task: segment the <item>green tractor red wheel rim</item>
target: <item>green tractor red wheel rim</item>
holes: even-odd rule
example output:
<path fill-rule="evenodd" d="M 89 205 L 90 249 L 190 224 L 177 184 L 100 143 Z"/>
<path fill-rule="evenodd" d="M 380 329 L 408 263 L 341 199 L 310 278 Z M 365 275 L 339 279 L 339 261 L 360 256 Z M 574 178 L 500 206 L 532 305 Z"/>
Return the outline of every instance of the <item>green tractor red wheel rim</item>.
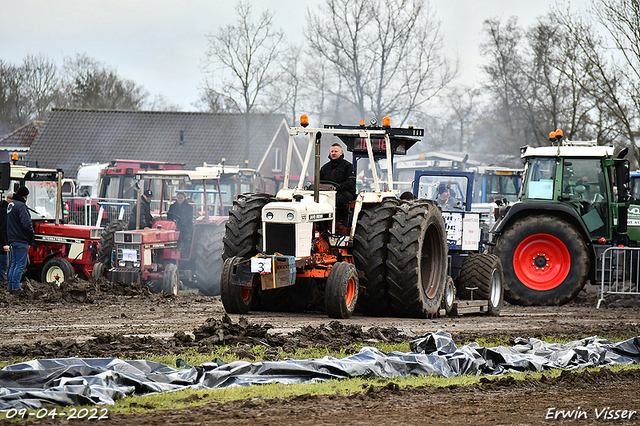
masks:
<path fill-rule="evenodd" d="M 537 291 L 545 291 L 554 289 L 564 282 L 569 273 L 571 265 L 571 257 L 565 244 L 559 239 L 553 235 L 540 233 L 529 236 L 520 242 L 516 248 L 513 260 L 514 271 L 517 277 L 525 286 Z"/>

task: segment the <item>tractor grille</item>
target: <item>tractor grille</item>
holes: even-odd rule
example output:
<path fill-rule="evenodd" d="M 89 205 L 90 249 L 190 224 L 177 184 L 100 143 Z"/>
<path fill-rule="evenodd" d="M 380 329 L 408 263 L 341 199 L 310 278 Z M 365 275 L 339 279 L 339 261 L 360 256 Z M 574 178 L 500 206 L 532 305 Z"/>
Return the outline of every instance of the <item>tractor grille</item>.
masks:
<path fill-rule="evenodd" d="M 269 254 L 279 253 L 285 255 L 296 256 L 296 251 L 295 224 L 266 223 L 266 253 Z"/>
<path fill-rule="evenodd" d="M 116 247 L 116 258 L 118 267 L 135 268 L 139 268 L 141 264 L 141 246 L 137 244 L 118 244 Z"/>

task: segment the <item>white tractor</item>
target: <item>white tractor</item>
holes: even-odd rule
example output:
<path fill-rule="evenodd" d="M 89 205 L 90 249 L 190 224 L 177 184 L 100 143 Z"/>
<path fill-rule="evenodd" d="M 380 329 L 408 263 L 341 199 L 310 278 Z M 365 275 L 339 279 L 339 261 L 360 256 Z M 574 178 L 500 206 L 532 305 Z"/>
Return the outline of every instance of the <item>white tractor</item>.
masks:
<path fill-rule="evenodd" d="M 358 126 L 327 125 L 323 128 L 308 128 L 308 119 L 303 115 L 300 127 L 290 127 L 284 186 L 275 197 L 267 194 L 254 194 L 241 197 L 235 202 L 226 225 L 221 283 L 222 301 L 227 312 L 243 314 L 252 309 L 298 311 L 323 306 L 329 316 L 335 318 L 349 318 L 357 308 L 365 315 L 393 315 L 407 317 L 426 317 L 438 314 L 447 276 L 447 250 L 445 224 L 440 210 L 435 202 L 428 200 L 401 201 L 393 187 L 392 170 L 387 170 L 386 182 L 377 174 L 376 161 L 384 157 L 391 165 L 393 155 L 403 154 L 423 136 L 425 130 L 414 128 L 392 128 L 386 116 L 382 125 Z M 357 159 L 367 156 L 374 190 L 360 192 L 350 207 L 348 221 L 344 226 L 336 221 L 336 189 L 331 183 L 319 181 L 321 140 L 326 136 L 339 138 L 353 154 L 353 162 L 357 170 Z M 309 140 L 298 183 L 290 189 L 289 180 L 294 139 L 298 135 L 308 136 Z M 316 153 L 313 183 L 304 185 L 312 153 Z"/>

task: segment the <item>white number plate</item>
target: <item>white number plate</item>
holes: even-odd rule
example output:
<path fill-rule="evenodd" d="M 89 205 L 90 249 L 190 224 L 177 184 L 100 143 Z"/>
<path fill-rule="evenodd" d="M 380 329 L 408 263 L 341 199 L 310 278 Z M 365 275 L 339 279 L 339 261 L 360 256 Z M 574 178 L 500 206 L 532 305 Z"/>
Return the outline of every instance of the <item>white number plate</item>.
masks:
<path fill-rule="evenodd" d="M 137 261 L 137 255 L 136 250 L 130 249 L 124 249 L 122 250 L 123 260 L 126 261 L 133 261 L 133 262 Z"/>
<path fill-rule="evenodd" d="M 272 258 L 251 258 L 251 273 L 271 273 Z"/>

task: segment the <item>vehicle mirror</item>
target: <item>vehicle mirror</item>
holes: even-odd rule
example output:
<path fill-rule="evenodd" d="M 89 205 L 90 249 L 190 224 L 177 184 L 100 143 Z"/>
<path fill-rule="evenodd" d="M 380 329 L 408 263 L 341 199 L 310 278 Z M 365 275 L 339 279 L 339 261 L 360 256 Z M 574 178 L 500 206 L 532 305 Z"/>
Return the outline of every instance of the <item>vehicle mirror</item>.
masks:
<path fill-rule="evenodd" d="M 3 162 L 1 163 L 0 164 L 0 190 L 5 190 L 9 189 L 10 185 L 11 175 L 11 164 L 8 162 Z"/>

